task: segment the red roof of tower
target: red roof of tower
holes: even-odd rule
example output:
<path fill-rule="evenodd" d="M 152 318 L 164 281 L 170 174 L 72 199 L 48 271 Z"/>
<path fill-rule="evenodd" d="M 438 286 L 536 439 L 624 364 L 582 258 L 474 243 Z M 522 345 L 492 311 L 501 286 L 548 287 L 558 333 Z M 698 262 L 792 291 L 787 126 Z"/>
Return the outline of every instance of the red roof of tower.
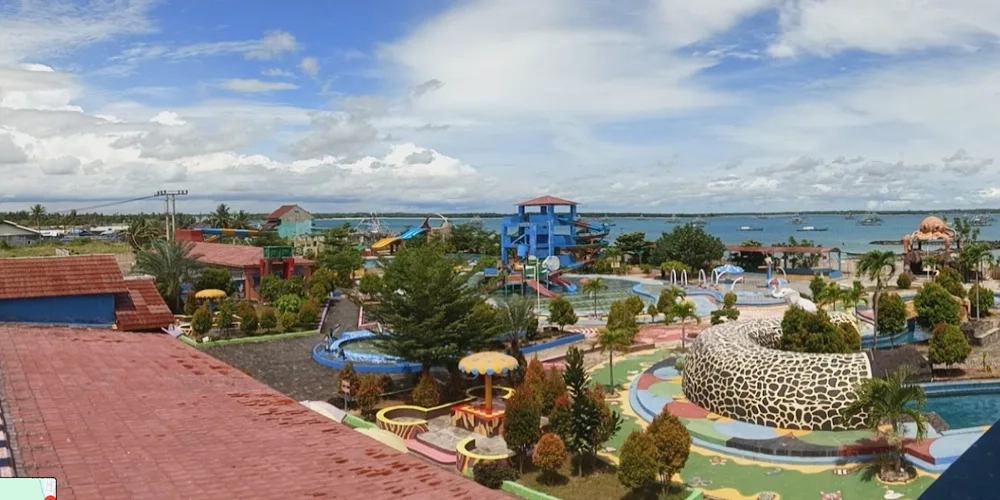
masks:
<path fill-rule="evenodd" d="M 0 363 L 5 431 L 15 445 L 9 449 L 20 476 L 57 478 L 60 500 L 219 498 L 287 499 L 322 498 L 491 500 L 510 497 L 412 456 L 404 454 L 309 409 L 230 366 L 167 335 L 140 335 L 104 330 L 0 326 Z"/>
<path fill-rule="evenodd" d="M 126 280 L 127 292 L 118 294 L 115 303 L 115 314 L 119 330 L 128 331 L 158 330 L 171 324 L 174 320 L 174 316 L 156 288 L 153 280 Z"/>
<path fill-rule="evenodd" d="M 126 286 L 119 266 L 113 255 L 85 255 L 81 256 L 14 258 L 0 259 L 0 299 L 20 299 L 112 294 L 126 291 Z"/>
<path fill-rule="evenodd" d="M 547 195 L 531 199 L 518 204 L 517 206 L 547 206 L 551 205 L 560 206 L 574 206 L 578 204 L 575 202 L 552 196 Z"/>

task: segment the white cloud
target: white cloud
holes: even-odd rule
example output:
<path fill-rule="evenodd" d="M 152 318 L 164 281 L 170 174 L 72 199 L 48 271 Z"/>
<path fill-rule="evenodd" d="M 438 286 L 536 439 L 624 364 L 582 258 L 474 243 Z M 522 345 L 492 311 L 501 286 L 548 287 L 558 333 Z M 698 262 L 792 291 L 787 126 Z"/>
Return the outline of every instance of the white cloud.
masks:
<path fill-rule="evenodd" d="M 0 165 L 15 164 L 20 164 L 26 162 L 28 158 L 23 148 L 15 143 L 9 134 L 0 133 Z"/>
<path fill-rule="evenodd" d="M 269 68 L 262 71 L 261 73 L 263 76 L 279 78 L 294 78 L 295 74 L 291 72 L 277 68 Z"/>
<path fill-rule="evenodd" d="M 724 103 L 727 97 L 693 83 L 694 75 L 714 62 L 683 57 L 662 49 L 645 22 L 635 20 L 625 25 L 608 23 L 600 8 L 608 4 L 593 1 L 557 0 L 538 2 L 529 0 L 487 1 L 466 1 L 444 14 L 423 24 L 405 39 L 383 47 L 379 57 L 404 86 L 416 86 L 432 80 L 441 82 L 440 88 L 427 93 L 414 103 L 414 111 L 432 116 L 447 116 L 482 120 L 540 118 L 553 123 L 563 120 L 597 120 L 661 116 Z"/>
<path fill-rule="evenodd" d="M 781 34 L 770 49 L 772 55 L 778 57 L 792 56 L 801 53 L 828 56 L 848 50 L 857 50 L 885 54 L 896 54 L 936 48 L 954 48 L 969 49 L 981 45 L 984 40 L 1000 36 L 1000 4 L 991 0 L 885 0 L 879 1 L 857 0 L 800 0 L 783 2 L 780 10 Z"/>
<path fill-rule="evenodd" d="M 263 93 L 298 89 L 297 85 L 286 82 L 270 82 L 253 79 L 231 79 L 225 81 L 220 84 L 221 88 L 234 92 L 243 93 Z"/>
<path fill-rule="evenodd" d="M 317 77 L 320 69 L 319 61 L 314 57 L 307 57 L 302 60 L 300 64 L 300 68 L 308 75 L 313 78 Z"/>

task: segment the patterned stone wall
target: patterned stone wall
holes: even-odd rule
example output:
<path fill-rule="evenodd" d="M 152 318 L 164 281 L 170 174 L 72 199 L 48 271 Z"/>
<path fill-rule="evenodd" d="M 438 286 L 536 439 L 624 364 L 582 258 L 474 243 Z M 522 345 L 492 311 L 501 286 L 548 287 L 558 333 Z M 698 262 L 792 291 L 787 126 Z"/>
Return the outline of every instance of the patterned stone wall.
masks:
<path fill-rule="evenodd" d="M 855 399 L 854 387 L 859 382 L 872 376 L 870 362 L 865 354 L 816 354 L 785 352 L 775 349 L 781 334 L 781 318 L 738 321 L 711 327 L 703 331 L 690 346 L 683 372 L 683 391 L 690 401 L 714 413 L 740 421 L 786 429 L 827 430 L 844 430 L 862 428 L 865 415 L 860 415 L 847 422 L 840 422 L 840 410 Z M 831 313 L 834 322 L 853 321 L 849 316 L 841 313 Z"/>

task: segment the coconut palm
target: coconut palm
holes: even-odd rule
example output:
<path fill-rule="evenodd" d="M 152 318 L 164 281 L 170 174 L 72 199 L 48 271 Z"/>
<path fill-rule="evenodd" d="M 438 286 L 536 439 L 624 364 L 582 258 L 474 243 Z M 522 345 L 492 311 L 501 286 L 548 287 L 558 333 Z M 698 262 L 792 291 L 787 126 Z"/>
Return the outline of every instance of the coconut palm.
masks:
<path fill-rule="evenodd" d="M 128 228 L 125 233 L 126 241 L 136 250 L 147 247 L 151 242 L 161 236 L 159 229 L 146 217 L 139 216 L 130 219 Z"/>
<path fill-rule="evenodd" d="M 665 323 L 670 323 L 676 320 L 680 321 L 682 332 L 681 339 L 683 348 L 686 344 L 686 321 L 691 318 L 696 324 L 700 324 L 701 319 L 696 313 L 696 308 L 694 302 L 682 298 L 665 312 Z"/>
<path fill-rule="evenodd" d="M 531 298 L 519 295 L 512 295 L 499 302 L 499 316 L 504 326 L 504 330 L 507 334 L 507 338 L 510 344 L 510 354 L 516 358 L 521 360 L 520 339 L 528 330 L 536 320 L 535 303 Z"/>
<path fill-rule="evenodd" d="M 613 356 L 615 352 L 627 353 L 634 340 L 634 332 L 627 329 L 611 329 L 605 328 L 600 330 L 597 340 L 597 345 L 602 351 L 609 353 L 609 366 L 610 374 L 608 392 L 613 394 L 616 387 L 613 368 L 614 360 Z"/>
<path fill-rule="evenodd" d="M 236 214 L 232 216 L 229 227 L 235 229 L 249 229 L 251 223 L 250 219 L 251 217 L 249 213 L 243 210 L 239 210 Z"/>
<path fill-rule="evenodd" d="M 817 298 L 818 302 L 822 305 L 830 304 L 835 307 L 837 303 L 845 294 L 846 290 L 841 288 L 839 284 L 835 282 L 829 282 L 821 292 Z"/>
<path fill-rule="evenodd" d="M 873 334 L 872 355 L 874 355 L 878 332 L 877 326 L 878 322 L 878 300 L 885 282 L 893 277 L 896 271 L 896 257 L 893 251 L 884 251 L 874 250 L 868 252 L 862 256 L 858 262 L 857 270 L 859 275 L 865 276 L 869 279 L 875 281 L 875 290 L 872 298 L 873 318 Z"/>
<path fill-rule="evenodd" d="M 30 207 L 30 213 L 31 217 L 35 224 L 36 228 L 40 230 L 41 226 L 42 218 L 47 214 L 46 208 L 40 204 L 36 204 Z"/>
<path fill-rule="evenodd" d="M 607 290 L 608 287 L 602 278 L 596 277 L 598 278 L 592 278 L 583 283 L 581 289 L 582 293 L 586 296 L 592 298 L 594 306 L 594 315 L 598 315 L 598 298 L 601 293 Z"/>
<path fill-rule="evenodd" d="M 220 203 L 215 210 L 208 218 L 208 222 L 215 227 L 222 228 L 229 228 L 232 221 L 232 215 L 230 209 L 230 207 L 223 203 Z"/>
<path fill-rule="evenodd" d="M 904 421 L 912 421 L 916 428 L 916 438 L 920 441 L 926 434 L 926 421 L 922 412 L 926 401 L 924 389 L 919 385 L 907 383 L 907 379 L 912 372 L 908 366 L 903 366 L 894 371 L 886 378 L 874 378 L 866 379 L 856 387 L 857 399 L 842 410 L 841 418 L 846 421 L 858 416 L 866 416 L 867 427 L 877 434 L 883 434 L 894 448 L 892 459 L 887 465 L 891 466 L 893 471 L 898 472 L 902 470 L 905 458 L 903 454 L 903 442 L 900 431 L 901 425 Z M 884 432 L 880 429 L 884 425 L 888 426 L 890 431 Z"/>
<path fill-rule="evenodd" d="M 190 282 L 195 272 L 202 266 L 196 261 L 197 255 L 192 255 L 193 243 L 185 241 L 176 241 L 156 240 L 151 243 L 150 248 L 140 252 L 136 257 L 135 270 L 140 273 L 148 274 L 153 276 L 158 290 L 168 304 L 172 304 L 175 311 L 182 311 L 181 294 L 182 284 Z"/>

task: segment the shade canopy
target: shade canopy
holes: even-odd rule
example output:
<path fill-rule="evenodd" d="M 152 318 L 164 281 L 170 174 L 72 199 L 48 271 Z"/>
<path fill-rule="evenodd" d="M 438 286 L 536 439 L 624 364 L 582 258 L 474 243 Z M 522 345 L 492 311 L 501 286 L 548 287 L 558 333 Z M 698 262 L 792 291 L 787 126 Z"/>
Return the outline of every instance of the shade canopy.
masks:
<path fill-rule="evenodd" d="M 741 267 L 730 264 L 725 264 L 714 269 L 714 272 L 719 275 L 724 274 L 728 274 L 733 275 L 738 274 L 742 274 L 746 271 Z"/>
<path fill-rule="evenodd" d="M 195 299 L 220 299 L 226 297 L 227 293 L 221 290 L 215 289 L 207 289 L 199 291 L 195 294 Z"/>
<path fill-rule="evenodd" d="M 474 375 L 494 375 L 505 374 L 519 366 L 516 358 L 500 352 L 480 352 L 461 359 L 459 363 L 459 368 L 462 372 Z"/>

